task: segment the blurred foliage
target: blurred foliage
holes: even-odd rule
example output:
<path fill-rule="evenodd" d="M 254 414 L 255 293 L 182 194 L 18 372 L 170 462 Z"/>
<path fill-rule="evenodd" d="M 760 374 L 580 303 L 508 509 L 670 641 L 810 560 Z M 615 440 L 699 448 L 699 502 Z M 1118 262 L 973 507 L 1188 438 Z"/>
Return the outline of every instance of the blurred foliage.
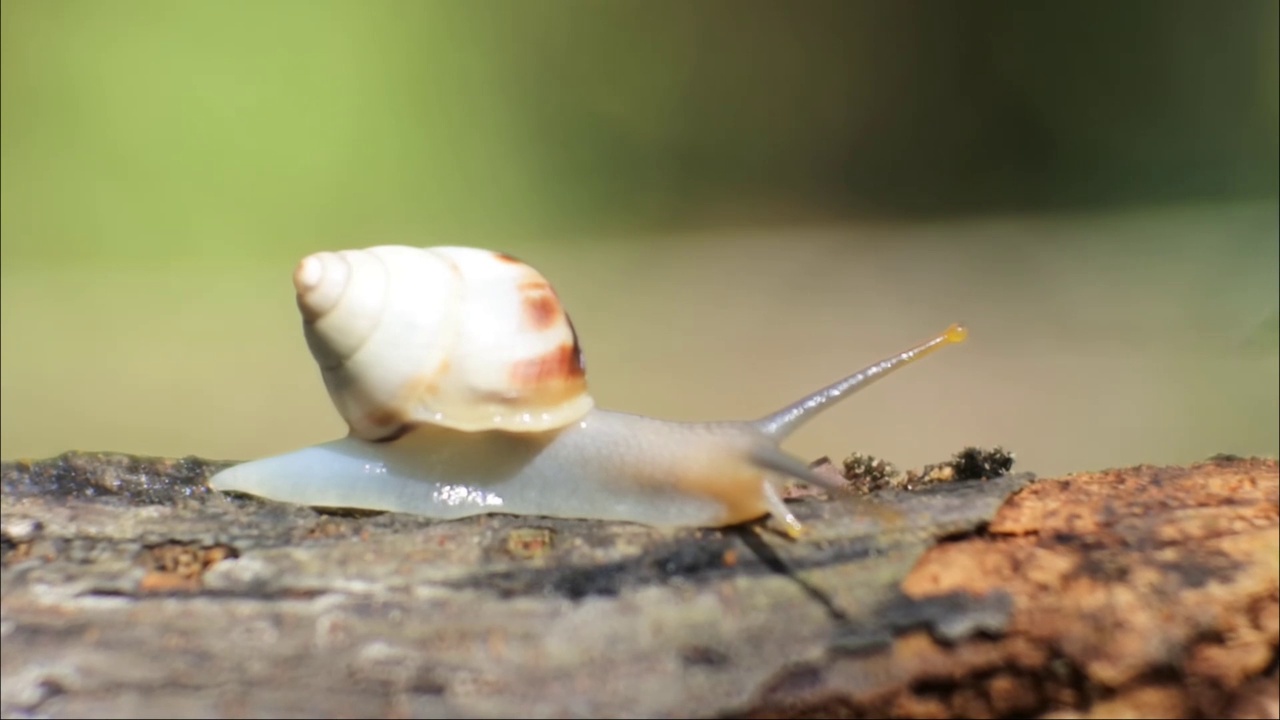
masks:
<path fill-rule="evenodd" d="M 386 243 L 487 245 L 528 257 L 554 281 L 584 339 L 600 405 L 683 419 L 752 416 L 960 318 L 971 323 L 974 340 L 899 382 L 879 386 L 795 438 L 792 449 L 810 457 L 864 450 L 911 467 L 970 444 L 1011 446 L 1028 469 L 1049 472 L 1134 462 L 1183 462 L 1217 452 L 1276 452 L 1280 445 L 1280 216 L 1280 5 L 1274 0 L 1148 0 L 1057 2 L 898 0 L 538 0 L 2 0 L 0 21 L 0 457 L 50 454 L 72 448 L 252 458 L 341 433 L 302 339 L 287 277 L 295 260 L 309 251 Z"/>
<path fill-rule="evenodd" d="M 7 0 L 2 5 L 3 260 L 159 261 L 174 256 L 209 258 L 265 251 L 286 253 L 378 234 L 479 243 L 494 237 L 580 238 L 731 224 L 1048 209 L 1276 196 L 1278 183 L 1277 2 L 1150 0 L 1070 3 L 972 2 L 549 1 L 282 0 L 175 3 L 161 0 Z"/>

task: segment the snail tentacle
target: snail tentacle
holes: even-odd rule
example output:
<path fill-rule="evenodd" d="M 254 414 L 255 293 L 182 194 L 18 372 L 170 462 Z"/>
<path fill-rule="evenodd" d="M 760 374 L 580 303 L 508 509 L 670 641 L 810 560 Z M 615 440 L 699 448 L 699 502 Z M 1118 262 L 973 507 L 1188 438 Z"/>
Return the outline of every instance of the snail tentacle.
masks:
<path fill-rule="evenodd" d="M 962 324 L 956 323 L 948 327 L 946 331 L 920 344 L 870 365 L 754 422 L 754 426 L 762 433 L 779 440 L 784 439 L 823 410 L 891 373 L 929 354 L 946 345 L 963 342 L 967 336 L 967 330 Z"/>

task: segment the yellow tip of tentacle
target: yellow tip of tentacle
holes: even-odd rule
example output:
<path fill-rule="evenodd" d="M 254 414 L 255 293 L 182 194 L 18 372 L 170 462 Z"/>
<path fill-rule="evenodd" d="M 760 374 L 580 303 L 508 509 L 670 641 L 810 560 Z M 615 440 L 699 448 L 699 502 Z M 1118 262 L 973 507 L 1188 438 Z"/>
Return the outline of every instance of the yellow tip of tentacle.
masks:
<path fill-rule="evenodd" d="M 804 536 L 806 531 L 804 526 L 797 520 L 793 514 L 787 512 L 787 516 L 783 518 L 773 518 L 778 522 L 780 531 L 787 537 L 792 540 L 797 540 Z"/>
<path fill-rule="evenodd" d="M 952 343 L 960 343 L 965 341 L 968 336 L 968 328 L 962 323 L 952 323 L 943 334 L 946 341 Z"/>

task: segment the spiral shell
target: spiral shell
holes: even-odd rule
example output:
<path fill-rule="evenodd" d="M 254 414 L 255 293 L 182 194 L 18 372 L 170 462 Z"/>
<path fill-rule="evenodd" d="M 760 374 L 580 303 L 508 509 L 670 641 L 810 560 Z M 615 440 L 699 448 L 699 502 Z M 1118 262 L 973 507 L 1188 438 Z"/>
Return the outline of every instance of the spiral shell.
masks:
<path fill-rule="evenodd" d="M 475 248 L 380 246 L 365 249 L 315 253 L 303 259 L 295 270 L 294 281 L 308 345 L 320 368 L 331 399 L 355 436 L 367 440 L 392 440 L 417 424 L 428 423 L 466 431 L 540 432 L 577 422 L 594 404 L 586 390 L 585 369 L 576 334 L 552 287 L 538 271 L 511 256 Z"/>

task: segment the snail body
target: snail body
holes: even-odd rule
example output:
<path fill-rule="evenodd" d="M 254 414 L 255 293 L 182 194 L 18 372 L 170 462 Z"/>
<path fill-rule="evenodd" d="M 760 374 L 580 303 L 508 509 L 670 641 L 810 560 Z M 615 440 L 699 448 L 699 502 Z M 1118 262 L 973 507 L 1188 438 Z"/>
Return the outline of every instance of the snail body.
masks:
<path fill-rule="evenodd" d="M 745 461 L 752 438 L 746 428 L 725 427 L 713 432 L 709 426 L 666 422 L 598 409 L 576 424 L 558 431 L 530 434 L 495 432 L 468 433 L 432 426 L 419 427 L 392 442 L 377 444 L 350 437 L 230 469 L 213 484 L 219 489 L 236 490 L 313 506 L 393 510 L 448 520 L 489 512 L 638 522 L 653 525 L 717 526 L 752 519 L 774 510 L 772 488 L 765 485 L 760 469 Z"/>
<path fill-rule="evenodd" d="M 957 324 L 933 339 L 885 359 L 758 420 L 702 423 L 674 422 L 597 408 L 587 393 L 581 349 L 574 329 L 548 282 L 534 269 L 509 256 L 473 248 L 380 246 L 368 249 L 316 254 L 303 259 L 293 275 L 306 337 L 335 405 L 351 429 L 347 437 L 289 453 L 232 466 L 210 478 L 210 487 L 300 504 L 403 512 L 444 519 L 492 513 L 629 521 L 658 526 L 726 526 L 772 514 L 793 535 L 802 529 L 778 495 L 776 482 L 791 477 L 835 491 L 840 488 L 779 447 L 783 439 L 819 411 L 890 372 L 946 344 L 963 341 L 966 332 Z"/>

